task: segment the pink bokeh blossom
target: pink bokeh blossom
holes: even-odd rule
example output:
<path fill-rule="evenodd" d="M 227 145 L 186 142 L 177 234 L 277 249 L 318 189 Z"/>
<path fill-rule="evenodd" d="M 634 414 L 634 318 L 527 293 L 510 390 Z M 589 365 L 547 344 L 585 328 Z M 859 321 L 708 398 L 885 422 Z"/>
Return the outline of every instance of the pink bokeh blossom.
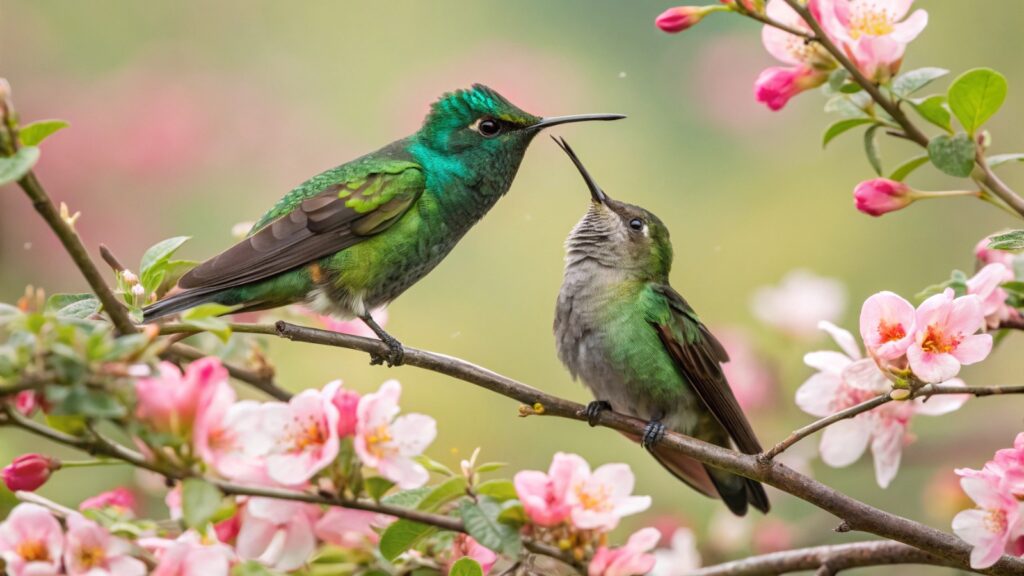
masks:
<path fill-rule="evenodd" d="M 111 535 L 106 529 L 78 514 L 67 517 L 67 530 L 64 557 L 65 572 L 69 576 L 143 576 L 147 574 L 146 566 L 142 561 L 131 556 L 131 545 L 128 541 Z"/>
<path fill-rule="evenodd" d="M 644 528 L 631 535 L 624 546 L 617 548 L 611 548 L 600 546 L 589 563 L 588 576 L 639 576 L 647 574 L 654 568 L 656 561 L 655 556 L 649 553 L 657 546 L 661 536 L 658 530 L 654 528 Z"/>

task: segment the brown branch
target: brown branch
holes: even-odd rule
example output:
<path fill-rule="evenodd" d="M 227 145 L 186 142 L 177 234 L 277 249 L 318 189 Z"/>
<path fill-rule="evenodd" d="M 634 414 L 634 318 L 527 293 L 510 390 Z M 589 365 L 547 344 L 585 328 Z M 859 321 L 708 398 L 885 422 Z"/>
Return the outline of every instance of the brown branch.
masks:
<path fill-rule="evenodd" d="M 1019 196 L 994 173 L 988 163 L 984 155 L 984 151 L 981 145 L 977 145 L 976 156 L 975 161 L 982 174 L 981 183 L 1019 214 L 1024 215 L 1024 199 Z"/>
<path fill-rule="evenodd" d="M 808 41 L 815 41 L 814 35 L 804 30 L 799 29 L 770 18 L 763 14 L 753 10 L 749 10 L 740 2 L 733 4 L 733 8 L 737 13 L 760 22 L 766 25 L 779 29 L 795 36 L 801 37 Z"/>
<path fill-rule="evenodd" d="M 854 543 L 822 546 L 777 552 L 714 565 L 688 572 L 685 576 L 773 576 L 781 574 L 818 569 L 820 573 L 832 575 L 846 569 L 873 566 L 915 564 L 954 567 L 958 566 L 946 560 L 902 543 L 887 541 L 870 541 Z"/>
<path fill-rule="evenodd" d="M 292 394 L 277 385 L 271 375 L 262 371 L 243 368 L 223 361 L 222 364 L 228 372 L 230 376 L 251 386 L 278 400 L 285 401 L 289 400 Z M 170 352 L 179 357 L 193 361 L 208 356 L 203 351 L 181 343 L 175 343 L 169 348 Z"/>

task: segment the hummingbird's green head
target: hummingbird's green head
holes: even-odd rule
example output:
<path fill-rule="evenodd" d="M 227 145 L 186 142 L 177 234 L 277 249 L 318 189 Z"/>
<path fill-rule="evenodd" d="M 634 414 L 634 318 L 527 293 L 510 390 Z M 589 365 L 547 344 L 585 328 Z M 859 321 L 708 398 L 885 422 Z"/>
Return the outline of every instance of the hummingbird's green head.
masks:
<path fill-rule="evenodd" d="M 641 207 L 612 199 L 599 187 L 564 138 L 555 140 L 576 166 L 587 185 L 591 198 L 589 209 L 573 230 L 566 242 L 569 266 L 579 262 L 595 263 L 610 269 L 621 271 L 641 280 L 667 281 L 673 258 L 673 252 L 668 229 L 656 215 Z"/>

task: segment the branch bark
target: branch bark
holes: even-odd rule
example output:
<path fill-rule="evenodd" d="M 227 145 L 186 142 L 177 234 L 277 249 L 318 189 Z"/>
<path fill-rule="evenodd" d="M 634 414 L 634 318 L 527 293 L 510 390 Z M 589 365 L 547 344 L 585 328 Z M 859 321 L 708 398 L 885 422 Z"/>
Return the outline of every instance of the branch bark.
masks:
<path fill-rule="evenodd" d="M 871 541 L 854 543 L 813 547 L 777 552 L 714 565 L 689 572 L 685 576 L 772 576 L 794 572 L 825 569 L 825 574 L 835 574 L 843 570 L 862 567 L 907 564 L 916 564 L 953 567 L 958 566 L 946 560 L 902 543 L 886 541 Z"/>

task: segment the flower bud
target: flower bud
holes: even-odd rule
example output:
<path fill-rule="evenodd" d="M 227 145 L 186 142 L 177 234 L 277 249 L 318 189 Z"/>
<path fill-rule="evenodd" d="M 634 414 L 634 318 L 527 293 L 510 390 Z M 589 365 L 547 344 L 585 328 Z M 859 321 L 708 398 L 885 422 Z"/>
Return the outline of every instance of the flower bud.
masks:
<path fill-rule="evenodd" d="M 132 286 L 138 284 L 139 280 L 138 276 L 126 268 L 122 273 L 122 279 L 127 285 Z"/>
<path fill-rule="evenodd" d="M 34 491 L 46 483 L 52 473 L 60 468 L 60 461 L 40 454 L 26 454 L 18 457 L 2 471 L 3 480 L 8 489 L 12 491 Z"/>
<path fill-rule="evenodd" d="M 910 204 L 915 200 L 912 189 L 903 183 L 884 178 L 877 178 L 859 183 L 854 190 L 855 207 L 862 212 L 872 216 L 880 216 L 886 213 L 902 209 Z"/>
<path fill-rule="evenodd" d="M 357 422 L 357 409 L 361 395 L 353 391 L 345 389 L 339 389 L 332 401 L 339 413 L 338 426 L 338 435 L 342 438 L 352 436 L 355 434 Z"/>
<path fill-rule="evenodd" d="M 131 289 L 133 296 L 138 297 L 144 297 L 146 292 L 144 287 L 139 284 L 135 284 Z"/>
<path fill-rule="evenodd" d="M 793 96 L 824 83 L 827 79 L 827 73 L 805 66 L 795 66 L 793 67 L 770 67 L 762 71 L 756 80 L 754 86 L 755 99 L 769 107 L 772 111 L 777 111 L 783 108 Z"/>
<path fill-rule="evenodd" d="M 685 30 L 695 25 L 716 7 L 708 6 L 680 6 L 666 10 L 656 18 L 656 26 L 663 31 L 669 33 L 677 33 Z"/>

